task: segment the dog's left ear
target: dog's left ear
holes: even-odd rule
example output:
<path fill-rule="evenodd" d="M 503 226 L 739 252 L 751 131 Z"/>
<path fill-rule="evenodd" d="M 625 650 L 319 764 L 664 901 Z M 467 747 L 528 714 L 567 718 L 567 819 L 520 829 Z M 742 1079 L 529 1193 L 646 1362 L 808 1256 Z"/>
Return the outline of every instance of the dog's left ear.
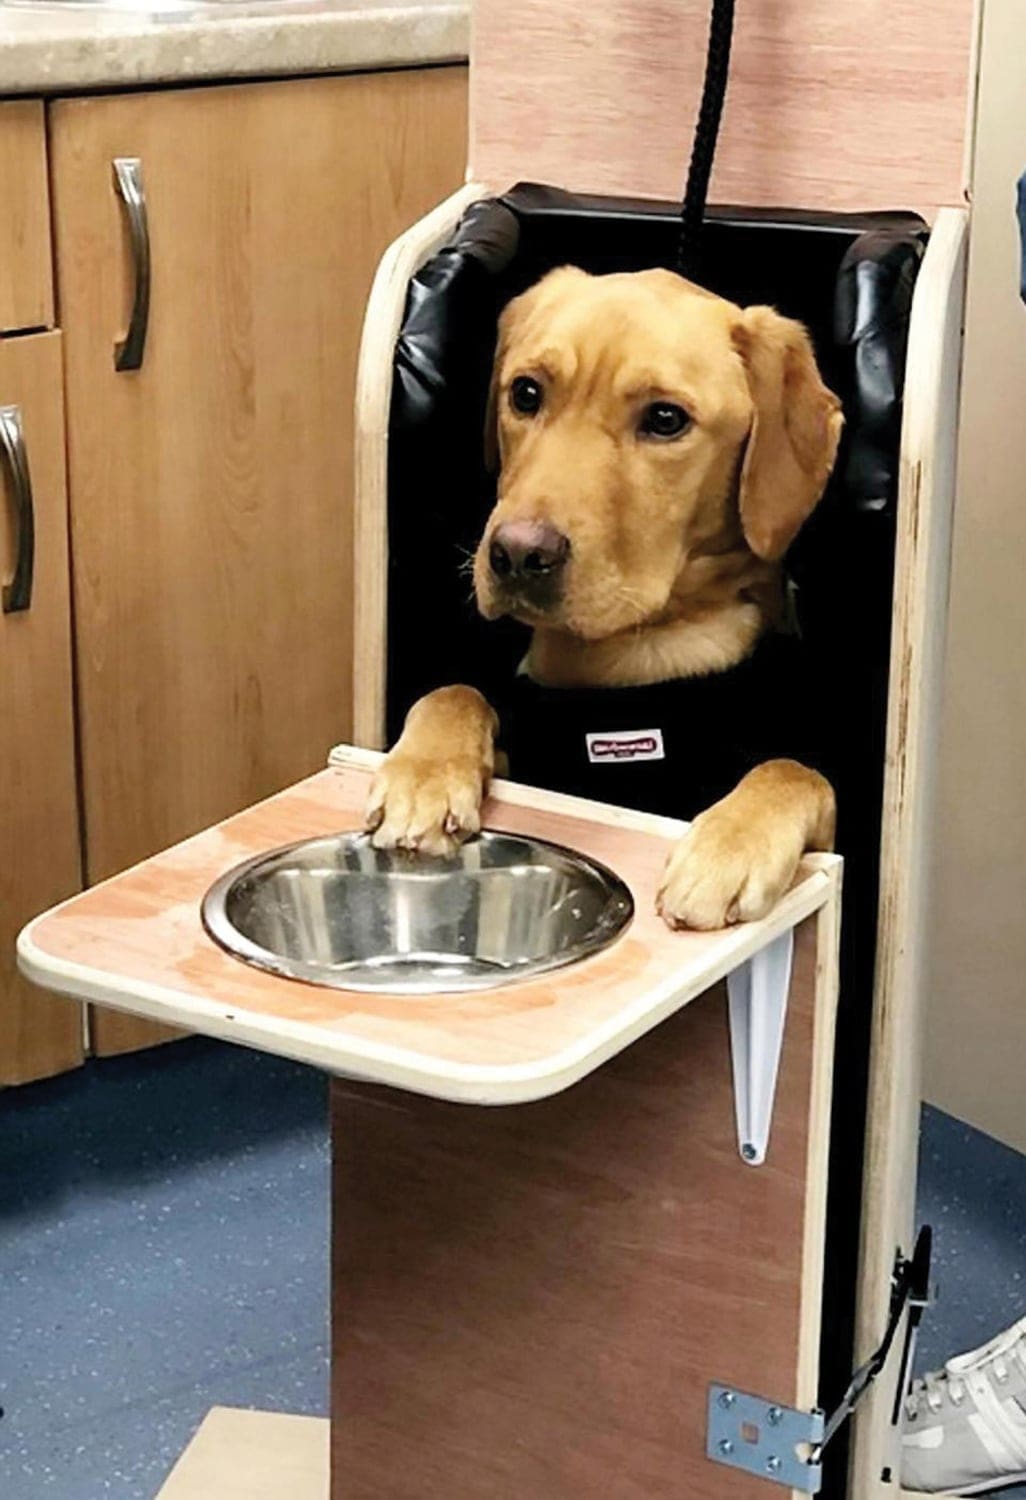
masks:
<path fill-rule="evenodd" d="M 743 312 L 733 332 L 734 346 L 744 362 L 754 413 L 739 482 L 739 503 L 742 531 L 751 550 L 762 559 L 775 560 L 782 556 L 821 497 L 834 464 L 843 423 L 840 402 L 821 379 L 808 333 L 802 325 L 768 307 L 754 306 Z"/>
<path fill-rule="evenodd" d="M 504 325 L 507 325 L 512 303 L 504 309 L 499 321 L 496 345 L 489 382 L 484 425 L 483 442 L 485 467 L 489 474 L 496 474 L 500 466 L 500 454 L 498 424 L 498 395 L 499 373 L 505 350 L 507 336 L 504 332 Z"/>
<path fill-rule="evenodd" d="M 499 318 L 496 345 L 491 372 L 485 413 L 484 452 L 485 464 L 489 473 L 496 473 L 499 469 L 501 456 L 499 436 L 498 405 L 498 395 L 500 372 L 507 351 L 515 330 L 519 329 L 529 309 L 533 289 L 507 303 Z"/>

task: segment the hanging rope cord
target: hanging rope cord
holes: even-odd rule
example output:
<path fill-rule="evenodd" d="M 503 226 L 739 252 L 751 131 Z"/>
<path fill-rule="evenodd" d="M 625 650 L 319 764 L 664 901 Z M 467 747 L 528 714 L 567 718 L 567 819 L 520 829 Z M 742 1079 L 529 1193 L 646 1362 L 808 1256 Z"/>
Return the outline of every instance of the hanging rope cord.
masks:
<path fill-rule="evenodd" d="M 728 81 L 735 6 L 735 0 L 712 0 L 712 5 L 704 82 L 692 153 L 681 210 L 681 224 L 677 252 L 676 269 L 680 275 L 696 280 L 700 278 L 702 255 L 702 234 L 707 196 Z"/>

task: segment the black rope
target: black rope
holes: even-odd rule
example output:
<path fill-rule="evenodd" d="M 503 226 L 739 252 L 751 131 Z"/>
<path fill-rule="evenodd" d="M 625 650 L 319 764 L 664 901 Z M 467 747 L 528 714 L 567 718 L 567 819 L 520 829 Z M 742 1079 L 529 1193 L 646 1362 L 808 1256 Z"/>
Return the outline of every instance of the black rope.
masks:
<path fill-rule="evenodd" d="M 705 76 L 692 153 L 681 211 L 681 223 L 676 266 L 677 271 L 690 279 L 699 279 L 701 267 L 701 238 L 708 190 L 728 79 L 734 16 L 735 0 L 712 0 L 712 4 Z"/>

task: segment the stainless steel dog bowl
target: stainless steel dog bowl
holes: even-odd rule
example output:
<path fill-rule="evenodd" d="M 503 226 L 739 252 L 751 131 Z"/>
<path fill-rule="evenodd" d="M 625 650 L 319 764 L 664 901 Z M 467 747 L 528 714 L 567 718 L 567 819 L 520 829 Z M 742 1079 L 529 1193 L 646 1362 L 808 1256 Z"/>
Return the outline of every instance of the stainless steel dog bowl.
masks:
<path fill-rule="evenodd" d="M 209 890 L 202 903 L 202 919 L 209 935 L 231 955 L 280 975 L 337 988 L 413 995 L 490 988 L 574 963 L 602 949 L 619 935 L 633 916 L 633 900 L 625 884 L 605 867 L 577 853 L 537 840 L 486 831 L 446 859 L 374 849 L 366 835 L 345 833 L 297 843 L 251 860 L 226 873 Z"/>

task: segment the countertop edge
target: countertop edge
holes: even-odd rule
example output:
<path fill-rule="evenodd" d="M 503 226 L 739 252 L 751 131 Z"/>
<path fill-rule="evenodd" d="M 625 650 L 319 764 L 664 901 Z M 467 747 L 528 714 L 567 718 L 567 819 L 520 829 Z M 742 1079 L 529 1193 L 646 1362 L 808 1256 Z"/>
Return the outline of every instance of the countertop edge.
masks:
<path fill-rule="evenodd" d="M 7 11 L 0 30 L 0 97 L 71 94 L 87 90 L 313 75 L 464 63 L 469 49 L 469 17 L 466 5 L 442 3 L 382 9 L 248 15 L 152 24 L 127 18 L 114 29 L 89 32 L 76 12 L 76 24 L 63 31 L 57 13 L 49 10 L 44 21 L 23 11 Z"/>

